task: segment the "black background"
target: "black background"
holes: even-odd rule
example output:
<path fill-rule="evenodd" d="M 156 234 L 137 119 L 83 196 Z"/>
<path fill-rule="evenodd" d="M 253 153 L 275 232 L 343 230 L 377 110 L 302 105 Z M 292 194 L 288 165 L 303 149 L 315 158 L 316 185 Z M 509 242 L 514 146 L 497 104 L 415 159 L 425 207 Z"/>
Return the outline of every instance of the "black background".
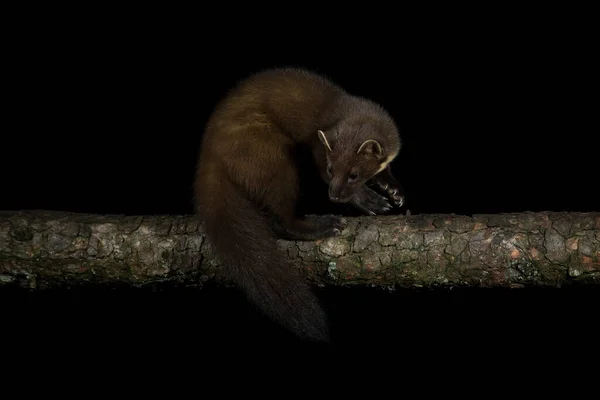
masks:
<path fill-rule="evenodd" d="M 599 211 L 598 182 L 597 67 L 585 10 L 485 10 L 433 9 L 414 14 L 405 12 L 382 9 L 352 17 L 291 5 L 259 21 L 242 9 L 224 10 L 26 10 L 17 15 L 4 49 L 4 105 L 0 209 L 44 209 L 117 214 L 191 214 L 194 168 L 203 126 L 215 104 L 236 81 L 265 67 L 300 65 L 323 73 L 353 93 L 372 98 L 385 106 L 398 123 L 405 146 L 392 168 L 406 190 L 406 207 L 413 213 L 451 213 L 462 214 L 534 211 Z M 589 334 L 599 299 L 597 290 L 582 288 L 516 291 L 494 290 L 417 291 L 381 292 L 367 288 L 347 290 L 329 289 L 320 293 L 335 325 L 336 343 L 326 348 L 303 345 L 253 311 L 237 291 L 209 287 L 203 291 L 168 287 L 161 291 L 92 288 L 43 293 L 26 293 L 3 288 L 1 301 L 10 312 L 5 321 L 34 343 L 52 337 L 65 352 L 84 343 L 88 351 L 121 357 L 132 341 L 159 354 L 194 354 L 221 351 L 327 352 L 412 352 L 435 355 L 441 347 L 449 351 L 486 351 L 496 358 L 506 349 L 538 352 L 565 339 L 566 331 L 580 338 Z"/>

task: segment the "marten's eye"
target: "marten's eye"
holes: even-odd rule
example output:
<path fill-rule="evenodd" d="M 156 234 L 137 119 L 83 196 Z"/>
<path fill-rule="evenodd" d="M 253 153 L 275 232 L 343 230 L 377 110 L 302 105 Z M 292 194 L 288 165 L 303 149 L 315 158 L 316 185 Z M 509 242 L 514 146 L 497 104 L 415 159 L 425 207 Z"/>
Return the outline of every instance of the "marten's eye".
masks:
<path fill-rule="evenodd" d="M 349 175 L 349 179 L 350 181 L 354 181 L 358 178 L 358 174 L 354 173 L 350 173 Z"/>

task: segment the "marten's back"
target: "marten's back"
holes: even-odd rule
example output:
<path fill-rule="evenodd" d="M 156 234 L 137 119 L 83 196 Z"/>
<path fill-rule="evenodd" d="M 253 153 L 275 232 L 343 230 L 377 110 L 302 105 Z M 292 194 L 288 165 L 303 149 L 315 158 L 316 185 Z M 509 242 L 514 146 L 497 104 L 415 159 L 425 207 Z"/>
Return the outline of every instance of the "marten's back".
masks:
<path fill-rule="evenodd" d="M 215 109 L 207 127 L 206 135 L 217 133 L 221 135 L 226 131 L 236 130 L 251 125 L 263 125 L 268 124 L 276 127 L 286 135 L 297 141 L 302 141 L 309 137 L 314 136 L 317 129 L 323 129 L 323 125 L 330 123 L 332 111 L 336 100 L 346 92 L 323 76 L 306 70 L 294 68 L 276 68 L 259 72 L 238 83 L 225 97 Z"/>

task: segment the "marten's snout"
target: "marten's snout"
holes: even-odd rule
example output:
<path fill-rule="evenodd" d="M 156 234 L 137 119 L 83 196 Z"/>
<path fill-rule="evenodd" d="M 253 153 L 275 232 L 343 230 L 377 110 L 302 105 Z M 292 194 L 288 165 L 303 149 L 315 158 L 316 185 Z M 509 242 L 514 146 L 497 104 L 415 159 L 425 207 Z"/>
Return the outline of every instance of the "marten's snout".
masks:
<path fill-rule="evenodd" d="M 343 191 L 331 185 L 328 193 L 330 200 L 331 201 L 335 203 L 345 203 L 349 201 L 349 197 L 343 195 Z"/>

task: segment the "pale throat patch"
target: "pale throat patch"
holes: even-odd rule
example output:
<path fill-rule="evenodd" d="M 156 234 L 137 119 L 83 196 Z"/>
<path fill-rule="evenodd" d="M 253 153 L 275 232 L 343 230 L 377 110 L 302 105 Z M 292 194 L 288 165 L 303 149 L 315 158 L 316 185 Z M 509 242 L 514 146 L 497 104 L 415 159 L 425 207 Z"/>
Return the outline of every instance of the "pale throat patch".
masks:
<path fill-rule="evenodd" d="M 381 164 L 377 172 L 377 174 L 384 170 L 391 161 L 393 161 L 396 156 L 397 156 L 398 152 L 394 152 L 396 153 L 389 154 L 386 158 Z"/>

